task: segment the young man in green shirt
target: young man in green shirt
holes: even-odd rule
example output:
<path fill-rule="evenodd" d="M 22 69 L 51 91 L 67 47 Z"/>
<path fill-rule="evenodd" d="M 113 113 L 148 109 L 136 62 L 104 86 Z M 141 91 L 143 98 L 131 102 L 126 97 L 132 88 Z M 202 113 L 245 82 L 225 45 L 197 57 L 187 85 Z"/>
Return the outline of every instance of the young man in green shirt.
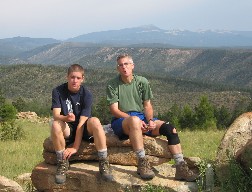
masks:
<path fill-rule="evenodd" d="M 188 167 L 185 161 L 184 161 L 179 138 L 175 128 L 170 123 L 159 120 L 153 116 L 153 108 L 150 100 L 153 98 L 151 88 L 148 81 L 145 77 L 139 76 L 133 74 L 134 64 L 132 57 L 127 54 L 122 54 L 117 57 L 117 69 L 120 75 L 109 81 L 106 91 L 107 95 L 107 99 L 111 113 L 113 117 L 111 124 L 115 134 L 121 139 L 129 138 L 138 159 L 138 164 L 137 173 L 144 179 L 152 179 L 155 175 L 151 168 L 147 158 L 146 159 L 143 141 L 143 134 L 153 136 L 163 135 L 167 137 L 169 149 L 173 155 L 176 165 L 176 170 L 175 179 L 180 180 L 195 181 L 197 177 Z"/>

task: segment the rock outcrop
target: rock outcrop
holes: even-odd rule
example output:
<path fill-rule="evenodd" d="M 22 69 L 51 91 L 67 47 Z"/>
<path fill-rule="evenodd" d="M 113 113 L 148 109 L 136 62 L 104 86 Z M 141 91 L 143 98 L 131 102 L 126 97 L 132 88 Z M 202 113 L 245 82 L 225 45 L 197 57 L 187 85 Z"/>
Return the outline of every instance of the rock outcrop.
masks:
<path fill-rule="evenodd" d="M 51 139 L 49 138 L 45 139 L 43 146 L 44 148 L 43 156 L 45 161 L 37 165 L 33 170 L 31 176 L 32 183 L 38 191 L 43 191 L 47 192 L 56 191 L 72 191 L 99 192 L 103 191 L 116 192 L 124 191 L 128 189 L 131 191 L 138 191 L 143 187 L 148 184 L 155 186 L 162 186 L 170 191 L 189 192 L 187 191 L 197 192 L 197 184 L 194 182 L 183 182 L 174 180 L 175 168 L 171 165 L 167 163 L 172 157 L 172 155 L 169 150 L 167 142 L 165 139 L 157 137 L 152 137 L 144 136 L 144 146 L 146 153 L 146 155 L 149 159 L 156 173 L 156 177 L 152 180 L 147 182 L 141 179 L 136 173 L 137 167 L 136 157 L 133 151 L 129 140 L 119 140 L 117 136 L 110 132 L 111 133 L 106 133 L 109 161 L 113 170 L 113 175 L 115 178 L 115 182 L 105 182 L 100 178 L 97 152 L 94 144 L 83 141 L 82 142 L 78 151 L 75 155 L 71 156 L 70 161 L 71 166 L 67 173 L 67 179 L 66 183 L 59 185 L 55 183 L 56 161 L 56 156 Z M 201 159 L 197 158 L 184 158 L 187 160 L 189 167 L 194 168 L 195 171 L 198 171 L 195 165 Z"/>
<path fill-rule="evenodd" d="M 67 179 L 66 183 L 60 185 L 55 183 L 55 178 L 56 166 L 51 165 L 44 162 L 38 165 L 33 169 L 31 177 L 33 184 L 38 191 L 49 192 L 57 191 L 66 192 L 74 191 L 81 192 L 100 192 L 104 191 L 111 192 L 139 191 L 145 186 L 149 184 L 153 186 L 161 186 L 169 191 L 176 192 L 197 192 L 197 186 L 196 182 L 192 182 L 174 181 L 175 168 L 171 165 L 166 163 L 153 167 L 156 174 L 155 178 L 149 181 L 142 180 L 136 172 L 136 167 L 134 166 L 114 165 L 113 163 L 111 166 L 113 170 L 112 172 L 115 179 L 115 182 L 106 182 L 102 180 L 99 173 L 98 162 L 90 161 L 85 161 L 82 163 L 71 163 L 70 169 L 67 173 Z"/>
<path fill-rule="evenodd" d="M 132 148 L 129 139 L 125 140 L 119 140 L 118 137 L 111 133 L 106 134 L 107 139 L 108 155 L 110 163 L 114 164 L 125 165 L 137 165 L 135 153 L 132 150 Z M 172 156 L 168 148 L 167 140 L 161 138 L 144 136 L 144 147 L 147 155 L 153 165 L 157 165 L 162 163 L 167 162 L 172 158 Z M 98 160 L 97 153 L 96 149 L 94 144 L 86 142 L 82 142 L 79 149 L 77 153 L 70 158 L 70 161 L 91 160 Z M 53 146 L 52 142 L 49 138 L 45 139 L 43 146 L 44 146 L 43 158 L 44 157 L 46 163 L 51 164 L 56 164 L 56 155 Z"/>
<path fill-rule="evenodd" d="M 49 117 L 40 117 L 34 112 L 26 111 L 28 112 L 21 112 L 17 113 L 17 119 L 25 119 L 31 122 L 42 123 L 47 123 L 51 120 L 50 119 Z"/>
<path fill-rule="evenodd" d="M 217 152 L 216 167 L 216 172 L 219 179 L 223 180 L 229 174 L 228 165 L 230 158 L 234 157 L 236 161 L 240 163 L 240 164 L 244 169 L 248 171 L 252 166 L 252 112 L 248 112 L 241 115 L 233 122 L 226 132 L 222 140 Z"/>

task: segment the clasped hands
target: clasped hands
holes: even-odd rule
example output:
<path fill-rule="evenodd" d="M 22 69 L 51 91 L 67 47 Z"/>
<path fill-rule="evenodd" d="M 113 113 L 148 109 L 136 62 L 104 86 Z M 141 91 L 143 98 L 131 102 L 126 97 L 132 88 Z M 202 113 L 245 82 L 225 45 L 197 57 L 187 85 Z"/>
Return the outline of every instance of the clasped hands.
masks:
<path fill-rule="evenodd" d="M 153 121 L 149 121 L 149 122 L 147 125 L 143 120 L 142 122 L 142 126 L 141 129 L 142 127 L 142 132 L 145 132 L 153 130 L 156 128 L 156 123 Z"/>

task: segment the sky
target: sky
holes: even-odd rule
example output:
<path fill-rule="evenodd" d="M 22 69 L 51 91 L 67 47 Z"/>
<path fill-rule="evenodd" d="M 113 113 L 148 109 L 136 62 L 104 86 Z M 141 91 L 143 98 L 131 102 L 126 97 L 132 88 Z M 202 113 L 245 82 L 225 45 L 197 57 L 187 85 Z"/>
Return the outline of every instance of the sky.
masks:
<path fill-rule="evenodd" d="M 16 37 L 16 36 L 38 38 L 54 38 L 59 40 L 63 40 L 85 34 L 95 32 L 111 30 L 117 30 L 127 28 L 137 27 L 151 24 L 161 29 L 170 30 L 174 29 L 195 31 L 204 30 L 227 30 L 252 31 L 252 0 L 127 0 L 123 1 L 115 0 L 0 0 L 0 39 Z"/>

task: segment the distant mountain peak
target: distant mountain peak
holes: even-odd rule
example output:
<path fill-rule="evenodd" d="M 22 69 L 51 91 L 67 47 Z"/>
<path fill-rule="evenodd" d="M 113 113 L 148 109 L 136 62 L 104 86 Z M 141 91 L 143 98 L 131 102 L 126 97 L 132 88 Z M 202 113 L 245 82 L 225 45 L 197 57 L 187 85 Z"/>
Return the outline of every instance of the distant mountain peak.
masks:
<path fill-rule="evenodd" d="M 115 31 L 126 31 L 124 30 L 129 31 L 144 32 L 158 31 L 162 31 L 163 30 L 159 28 L 154 25 L 150 24 L 148 25 L 144 25 L 136 27 L 126 28 L 118 30 Z"/>
<path fill-rule="evenodd" d="M 161 29 L 156 26 L 152 24 L 148 24 L 150 25 L 145 25 L 138 27 L 141 28 L 148 30 L 159 30 Z"/>

